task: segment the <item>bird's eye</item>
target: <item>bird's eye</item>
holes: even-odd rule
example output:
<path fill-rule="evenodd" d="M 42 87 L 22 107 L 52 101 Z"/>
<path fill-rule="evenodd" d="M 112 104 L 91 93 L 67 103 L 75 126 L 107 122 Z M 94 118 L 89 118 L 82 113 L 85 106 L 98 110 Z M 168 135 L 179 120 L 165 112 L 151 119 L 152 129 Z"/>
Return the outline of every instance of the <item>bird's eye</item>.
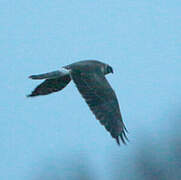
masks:
<path fill-rule="evenodd" d="M 111 66 L 107 66 L 107 73 L 113 73 L 113 68 Z"/>

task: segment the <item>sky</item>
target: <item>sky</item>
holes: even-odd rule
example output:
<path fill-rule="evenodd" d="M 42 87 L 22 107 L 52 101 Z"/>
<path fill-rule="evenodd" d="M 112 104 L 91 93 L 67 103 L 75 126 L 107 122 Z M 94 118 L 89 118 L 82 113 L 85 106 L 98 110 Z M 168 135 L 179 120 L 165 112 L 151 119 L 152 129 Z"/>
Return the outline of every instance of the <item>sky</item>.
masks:
<path fill-rule="evenodd" d="M 161 154 L 163 164 L 170 162 L 163 158 L 171 154 L 170 142 L 176 138 L 179 130 L 176 119 L 180 121 L 181 97 L 181 86 L 180 82 L 181 72 L 181 13 L 181 0 L 165 1 L 153 0 L 149 1 L 141 0 L 132 1 L 108 0 L 80 0 L 28 1 L 0 0 L 0 55 L 1 63 L 0 80 L 1 84 L 0 119 L 0 175 L 2 180 L 25 180 L 80 179 L 78 172 L 82 175 L 82 179 L 100 179 L 104 180 L 115 179 L 120 176 L 124 179 L 135 179 L 136 159 L 144 147 L 144 152 L 152 152 L 149 146 Z M 96 59 L 110 64 L 114 68 L 114 73 L 106 76 L 116 93 L 124 122 L 129 132 L 128 137 L 130 141 L 127 146 L 122 145 L 118 147 L 116 143 L 95 118 L 72 82 L 62 91 L 51 95 L 34 98 L 25 98 L 40 82 L 28 79 L 29 75 L 57 70 L 63 66 L 84 59 Z"/>

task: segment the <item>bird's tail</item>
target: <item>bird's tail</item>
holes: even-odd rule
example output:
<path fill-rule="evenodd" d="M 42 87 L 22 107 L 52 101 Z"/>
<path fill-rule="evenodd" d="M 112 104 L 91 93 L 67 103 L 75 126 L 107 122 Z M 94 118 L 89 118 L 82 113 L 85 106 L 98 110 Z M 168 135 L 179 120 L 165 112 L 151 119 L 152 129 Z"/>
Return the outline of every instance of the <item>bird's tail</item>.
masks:
<path fill-rule="evenodd" d="M 41 95 L 45 95 L 62 90 L 71 80 L 71 78 L 68 70 L 63 70 L 59 71 L 55 71 L 47 73 L 36 75 L 32 75 L 28 77 L 35 80 L 39 80 L 44 79 L 46 80 L 40 84 L 33 90 L 31 94 L 27 95 L 28 97 L 32 97 Z"/>
<path fill-rule="evenodd" d="M 32 75 L 28 77 L 31 79 L 37 80 L 44 79 L 53 79 L 58 78 L 62 76 L 66 75 L 70 72 L 68 70 L 64 69 L 63 70 L 59 70 L 51 72 L 40 74 L 36 75 Z"/>

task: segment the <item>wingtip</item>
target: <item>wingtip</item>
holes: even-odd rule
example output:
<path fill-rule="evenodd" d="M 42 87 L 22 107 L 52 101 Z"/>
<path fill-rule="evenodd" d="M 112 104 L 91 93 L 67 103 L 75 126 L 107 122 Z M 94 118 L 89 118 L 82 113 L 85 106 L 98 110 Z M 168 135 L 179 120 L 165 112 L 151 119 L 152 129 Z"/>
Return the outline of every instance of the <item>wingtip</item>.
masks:
<path fill-rule="evenodd" d="M 33 93 L 31 94 L 26 95 L 27 98 L 31 98 L 37 96 L 35 95 Z"/>
<path fill-rule="evenodd" d="M 25 96 L 28 98 L 33 96 L 30 94 Z"/>
<path fill-rule="evenodd" d="M 119 136 L 118 136 L 115 138 L 118 145 L 119 147 L 120 145 Z"/>
<path fill-rule="evenodd" d="M 125 132 L 123 131 L 121 135 L 115 137 L 117 143 L 120 147 L 120 140 L 121 138 L 121 142 L 125 145 L 127 145 L 127 141 L 128 143 L 129 141 L 128 137 L 127 137 Z M 119 138 L 120 138 L 120 139 L 119 140 Z"/>

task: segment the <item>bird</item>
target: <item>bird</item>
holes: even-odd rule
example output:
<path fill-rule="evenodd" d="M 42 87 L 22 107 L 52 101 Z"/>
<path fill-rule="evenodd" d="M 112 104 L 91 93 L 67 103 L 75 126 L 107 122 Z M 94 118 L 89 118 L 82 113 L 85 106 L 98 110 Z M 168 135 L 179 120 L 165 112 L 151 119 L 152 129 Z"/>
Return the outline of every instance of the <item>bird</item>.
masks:
<path fill-rule="evenodd" d="M 105 77 L 108 73 L 113 73 L 113 68 L 109 65 L 100 61 L 96 60 L 83 60 L 64 66 L 58 70 L 52 72 L 29 76 L 30 79 L 37 80 L 45 80 L 35 88 L 27 97 L 33 97 L 43 95 L 47 95 L 55 92 L 60 91 L 68 85 L 72 79 L 75 85 L 82 96 L 97 119 L 105 128 L 116 141 L 119 146 L 120 144 L 120 138 L 123 144 L 125 144 L 129 141 L 126 134 L 128 132 L 123 122 L 117 97 L 114 91 L 109 83 Z"/>

